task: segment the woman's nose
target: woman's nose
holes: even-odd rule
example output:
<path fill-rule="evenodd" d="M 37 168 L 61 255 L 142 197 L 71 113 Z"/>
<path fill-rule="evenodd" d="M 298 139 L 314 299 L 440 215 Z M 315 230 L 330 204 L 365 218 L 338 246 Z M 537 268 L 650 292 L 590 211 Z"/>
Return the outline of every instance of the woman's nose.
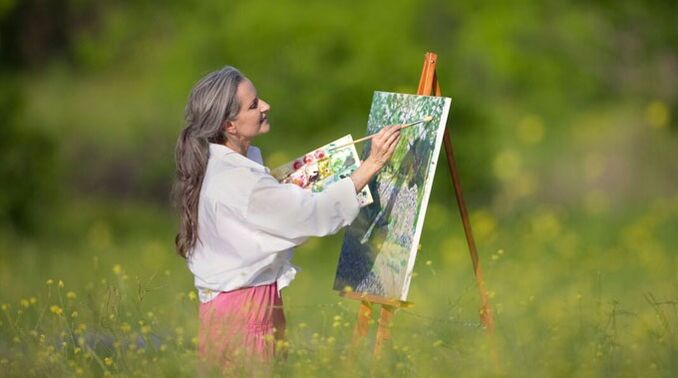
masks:
<path fill-rule="evenodd" d="M 260 109 L 261 112 L 268 112 L 270 109 L 271 108 L 269 104 L 266 102 L 262 100 L 260 100 L 261 105 L 262 105 Z"/>

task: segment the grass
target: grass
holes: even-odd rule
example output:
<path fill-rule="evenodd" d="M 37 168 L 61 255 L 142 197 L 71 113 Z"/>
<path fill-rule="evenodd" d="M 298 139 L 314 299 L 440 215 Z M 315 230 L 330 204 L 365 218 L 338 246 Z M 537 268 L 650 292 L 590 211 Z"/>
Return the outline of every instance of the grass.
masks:
<path fill-rule="evenodd" d="M 488 209 L 472 212 L 496 323 L 495 336 L 489 339 L 478 321 L 479 300 L 457 215 L 437 203 L 432 203 L 410 294 L 414 307 L 397 310 L 392 327 L 392 338 L 379 361 L 370 357 L 375 328 L 357 352 L 349 348 L 358 303 L 340 298 L 331 288 L 342 235 L 312 240 L 297 250 L 295 261 L 304 270 L 284 293 L 288 330 L 288 359 L 276 365 L 276 374 L 287 376 L 326 375 L 334 376 L 382 374 L 429 376 L 544 375 L 585 376 L 595 375 L 672 376 L 678 371 L 675 360 L 678 311 L 676 292 L 675 230 L 678 222 L 678 198 L 667 198 L 635 211 L 597 215 L 600 222 L 592 232 L 589 216 L 542 208 L 508 220 L 498 218 Z M 7 376 L 78 375 L 194 375 L 197 322 L 197 302 L 189 271 L 172 249 L 173 220 L 162 210 L 136 205 L 102 208 L 98 205 L 80 205 L 65 226 L 47 237 L 26 242 L 8 235 L 2 242 L 2 287 L 2 317 L 0 321 L 0 365 Z M 83 237 L 68 237 L 54 243 L 56 233 L 65 235 L 87 229 Z"/>

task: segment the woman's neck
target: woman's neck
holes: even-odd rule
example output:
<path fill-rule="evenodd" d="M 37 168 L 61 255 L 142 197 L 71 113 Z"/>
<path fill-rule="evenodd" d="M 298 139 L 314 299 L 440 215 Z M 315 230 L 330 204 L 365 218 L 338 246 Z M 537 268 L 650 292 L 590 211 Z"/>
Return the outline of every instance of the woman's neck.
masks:
<path fill-rule="evenodd" d="M 250 145 L 250 141 L 242 140 L 233 140 L 236 138 L 228 138 L 224 144 L 227 147 L 240 154 L 244 156 L 247 156 L 247 151 Z"/>

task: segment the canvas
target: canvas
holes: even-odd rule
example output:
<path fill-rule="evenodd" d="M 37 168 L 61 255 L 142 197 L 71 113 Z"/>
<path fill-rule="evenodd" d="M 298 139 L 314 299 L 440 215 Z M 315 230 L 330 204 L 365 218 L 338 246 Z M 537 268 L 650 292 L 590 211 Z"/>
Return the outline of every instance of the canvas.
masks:
<path fill-rule="evenodd" d="M 335 290 L 344 290 L 348 287 L 356 292 L 366 293 L 392 299 L 406 300 L 428 201 L 451 102 L 450 98 L 381 92 L 375 92 L 368 120 L 367 134 L 374 134 L 387 125 L 404 124 L 417 121 L 429 116 L 434 117 L 431 121 L 402 130 L 400 140 L 390 161 L 370 183 L 369 187 L 374 198 L 374 203 L 361 209 L 357 219 L 347 228 L 340 255 L 334 286 Z M 363 158 L 369 155 L 371 145 L 367 145 L 363 153 Z"/>
<path fill-rule="evenodd" d="M 352 136 L 349 134 L 330 143 L 318 148 L 271 171 L 271 175 L 282 183 L 292 183 L 314 192 L 319 192 L 333 183 L 351 175 L 360 165 L 360 160 L 354 145 L 347 145 L 353 141 Z M 358 201 L 361 207 L 367 206 L 373 202 L 370 188 L 366 187 L 358 193 Z M 342 147 L 337 149 L 334 147 Z"/>

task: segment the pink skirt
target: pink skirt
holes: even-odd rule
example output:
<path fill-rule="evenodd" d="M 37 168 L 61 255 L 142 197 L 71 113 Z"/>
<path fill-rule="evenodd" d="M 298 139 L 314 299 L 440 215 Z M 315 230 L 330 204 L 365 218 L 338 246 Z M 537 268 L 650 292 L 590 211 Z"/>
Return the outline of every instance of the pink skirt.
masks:
<path fill-rule="evenodd" d="M 262 363 L 272 362 L 275 357 L 275 349 L 276 341 L 284 338 L 286 323 L 282 307 L 283 303 L 277 289 L 277 283 L 267 285 L 243 288 L 227 292 L 223 292 L 209 302 L 200 304 L 199 312 L 200 324 L 198 343 L 198 356 L 200 360 L 201 370 L 209 369 L 230 370 L 243 368 L 247 369 Z"/>

